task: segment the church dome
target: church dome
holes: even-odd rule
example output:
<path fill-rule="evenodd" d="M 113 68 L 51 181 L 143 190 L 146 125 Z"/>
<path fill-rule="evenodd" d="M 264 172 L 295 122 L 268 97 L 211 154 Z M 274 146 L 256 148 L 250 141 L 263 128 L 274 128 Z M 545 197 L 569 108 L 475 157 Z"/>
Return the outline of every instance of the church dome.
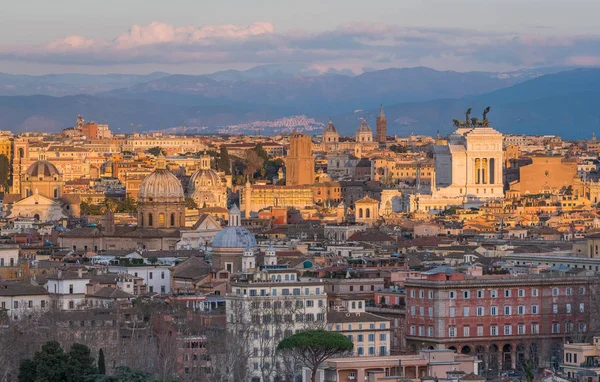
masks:
<path fill-rule="evenodd" d="M 234 248 L 238 249 L 255 248 L 257 247 L 257 243 L 253 234 L 245 228 L 238 226 L 228 226 L 217 233 L 212 242 L 212 248 Z"/>
<path fill-rule="evenodd" d="M 140 185 L 139 189 L 138 198 L 142 201 L 159 201 L 167 199 L 171 200 L 182 201 L 184 200 L 184 192 L 182 184 L 177 177 L 168 170 L 164 168 L 159 168 L 147 176 L 146 176 Z"/>
<path fill-rule="evenodd" d="M 202 187 L 213 187 L 221 185 L 221 180 L 219 176 L 215 170 L 211 169 L 200 169 L 193 173 L 190 179 L 188 186 L 188 194 L 190 195 L 194 194 L 195 190 Z"/>
<path fill-rule="evenodd" d="M 40 176 L 49 177 L 57 175 L 60 175 L 60 173 L 56 167 L 50 162 L 45 160 L 39 160 L 30 165 L 26 172 L 26 174 L 32 177 L 38 177 Z"/>
<path fill-rule="evenodd" d="M 332 133 L 336 134 L 338 133 L 336 128 L 331 120 L 330 120 L 327 127 L 324 128 L 323 133 Z"/>
<path fill-rule="evenodd" d="M 371 127 L 367 124 L 365 119 L 363 119 L 362 122 L 357 131 L 357 133 L 372 133 L 372 131 Z"/>

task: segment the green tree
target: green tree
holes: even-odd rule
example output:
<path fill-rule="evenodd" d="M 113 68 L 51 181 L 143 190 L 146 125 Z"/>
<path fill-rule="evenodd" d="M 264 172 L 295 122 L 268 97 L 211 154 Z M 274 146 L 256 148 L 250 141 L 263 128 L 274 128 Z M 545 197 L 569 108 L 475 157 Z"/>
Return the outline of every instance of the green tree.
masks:
<path fill-rule="evenodd" d="M 57 341 L 49 341 L 43 345 L 41 351 L 37 352 L 34 357 L 33 360 L 36 366 L 36 378 L 35 382 L 63 382 L 67 380 L 67 369 L 69 358 Z"/>
<path fill-rule="evenodd" d="M 0 186 L 2 186 L 4 191 L 7 192 L 9 185 L 10 173 L 11 169 L 10 168 L 10 164 L 9 160 L 7 156 L 3 154 L 0 154 Z"/>
<path fill-rule="evenodd" d="M 148 153 L 154 156 L 157 156 L 162 153 L 164 156 L 165 154 L 165 153 L 163 149 L 161 147 L 157 146 L 152 148 L 151 148 L 147 150 L 146 149 L 146 153 Z"/>
<path fill-rule="evenodd" d="M 114 376 L 118 381 L 127 382 L 146 382 L 151 381 L 151 375 L 147 373 L 124 366 L 116 367 L 116 372 Z"/>
<path fill-rule="evenodd" d="M 185 207 L 188 209 L 197 209 L 198 207 L 196 202 L 193 198 L 189 197 L 186 197 L 185 200 Z"/>
<path fill-rule="evenodd" d="M 217 169 L 224 172 L 228 175 L 231 174 L 230 163 L 230 159 L 227 148 L 225 146 L 221 146 L 220 151 L 218 158 L 217 165 Z"/>
<path fill-rule="evenodd" d="M 262 145 L 258 144 L 253 149 L 258 155 L 258 156 L 262 158 L 264 162 L 267 162 L 269 158 L 269 156 L 265 149 L 264 149 Z"/>
<path fill-rule="evenodd" d="M 264 163 L 264 159 L 254 150 L 249 150 L 246 157 L 245 164 L 246 167 L 244 171 L 244 175 L 254 177 L 255 173 L 263 167 Z"/>
<path fill-rule="evenodd" d="M 76 343 L 71 346 L 68 353 L 67 380 L 73 382 L 84 382 L 88 376 L 90 376 L 96 373 L 95 361 L 91 354 L 90 350 L 86 345 Z"/>
<path fill-rule="evenodd" d="M 37 373 L 36 372 L 36 363 L 32 360 L 26 359 L 21 362 L 19 369 L 18 382 L 32 382 L 36 380 Z"/>
<path fill-rule="evenodd" d="M 279 343 L 277 349 L 279 351 L 286 352 L 294 358 L 304 363 L 305 366 L 311 369 L 311 381 L 316 382 L 316 374 L 319 366 L 327 359 L 339 354 L 353 350 L 353 342 L 340 333 L 321 330 L 312 330 L 297 333 L 291 336 L 286 338 Z"/>
<path fill-rule="evenodd" d="M 98 365 L 97 370 L 98 368 L 98 374 L 103 375 L 107 374 L 106 373 L 105 361 L 103 349 L 101 348 L 99 351 L 98 361 Z"/>

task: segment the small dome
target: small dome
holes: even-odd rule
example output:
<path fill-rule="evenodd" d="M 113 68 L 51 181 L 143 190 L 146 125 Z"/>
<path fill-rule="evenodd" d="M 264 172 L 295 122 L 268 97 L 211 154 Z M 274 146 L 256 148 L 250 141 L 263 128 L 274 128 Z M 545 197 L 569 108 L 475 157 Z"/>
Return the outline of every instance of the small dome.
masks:
<path fill-rule="evenodd" d="M 365 119 L 362 119 L 362 122 L 357 131 L 357 133 L 372 133 L 372 131 L 371 127 L 367 124 Z"/>
<path fill-rule="evenodd" d="M 193 173 L 190 179 L 188 186 L 188 194 L 192 195 L 196 189 L 203 187 L 213 187 L 221 185 L 221 180 L 219 176 L 215 170 L 211 169 L 200 169 Z"/>
<path fill-rule="evenodd" d="M 333 133 L 337 134 L 338 133 L 336 128 L 331 120 L 330 120 L 327 127 L 324 128 L 323 133 Z"/>
<path fill-rule="evenodd" d="M 257 248 L 257 243 L 253 234 L 245 228 L 238 226 L 229 226 L 224 228 L 216 234 L 212 242 L 212 248 L 236 248 L 240 249 L 253 248 Z"/>
<path fill-rule="evenodd" d="M 162 199 L 176 199 L 182 201 L 184 200 L 184 193 L 182 184 L 177 177 L 168 170 L 163 168 L 159 168 L 149 175 L 144 178 L 139 188 L 138 198 L 142 201 L 146 201 L 146 199 L 151 199 L 159 202 Z"/>
<path fill-rule="evenodd" d="M 50 162 L 45 160 L 38 160 L 31 165 L 26 171 L 26 174 L 33 177 L 43 176 L 45 177 L 49 176 L 60 175 L 60 173 L 56 167 Z"/>

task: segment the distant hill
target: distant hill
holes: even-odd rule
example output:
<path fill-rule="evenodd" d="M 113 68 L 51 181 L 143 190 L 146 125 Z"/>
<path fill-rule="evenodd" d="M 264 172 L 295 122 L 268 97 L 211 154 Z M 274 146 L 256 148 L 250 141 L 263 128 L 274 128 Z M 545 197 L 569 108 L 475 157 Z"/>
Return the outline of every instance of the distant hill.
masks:
<path fill-rule="evenodd" d="M 55 74 L 39 76 L 21 75 L 15 75 L 0 73 L 0 96 L 25 95 L 43 95 L 60 96 L 80 94 L 93 94 L 106 92 L 113 89 L 127 87 L 131 86 L 137 83 L 151 81 L 167 76 L 167 73 L 156 72 L 146 75 L 111 74 L 103 75 L 71 74 Z"/>
<path fill-rule="evenodd" d="M 146 82 L 136 84 L 126 88 L 113 90 L 107 93 L 111 97 L 121 97 L 147 99 L 147 93 L 159 91 L 169 94 L 178 93 L 183 95 L 198 96 L 215 99 L 222 103 L 252 102 L 253 104 L 294 110 L 295 113 L 326 114 L 330 115 L 358 109 L 367 109 L 382 104 L 394 104 L 400 102 L 424 101 L 433 99 L 454 98 L 486 93 L 519 83 L 550 69 L 509 73 L 502 73 L 437 71 L 429 68 L 419 67 L 418 68 L 390 69 L 367 72 L 357 76 L 333 75 L 310 77 L 296 76 L 271 79 L 243 80 L 233 82 L 215 80 L 221 76 L 202 75 L 198 76 L 182 75 L 173 75 Z M 157 102 L 174 102 L 168 95 L 163 99 L 152 98 Z M 189 104 L 181 96 L 179 101 Z"/>
<path fill-rule="evenodd" d="M 418 134 L 435 134 L 439 130 L 442 135 L 453 131 L 452 119 L 464 119 L 464 114 L 467 108 L 473 108 L 473 116 L 481 118 L 480 113 L 487 105 L 492 108 L 488 117 L 495 128 L 505 133 L 540 134 L 549 134 L 560 135 L 565 138 L 582 138 L 589 137 L 593 131 L 600 132 L 600 89 L 600 69 L 579 69 L 547 75 L 527 81 L 511 87 L 480 95 L 455 99 L 445 99 L 422 102 L 399 103 L 385 108 L 388 121 L 388 133 L 402 135 L 413 133 Z M 352 133 L 358 124 L 359 114 L 347 113 L 334 118 L 335 125 L 345 133 Z M 373 123 L 378 110 L 374 108 L 363 113 Z"/>
<path fill-rule="evenodd" d="M 98 94 L 57 97 L 43 96 L 0 96 L 0 129 L 56 131 L 74 125 L 77 113 L 89 120 L 108 123 L 115 132 L 130 132 L 130 122 L 134 120 L 139 130 L 156 130 L 160 124 L 165 129 L 184 125 L 206 132 L 223 131 L 225 126 L 236 125 L 239 132 L 258 120 L 267 133 L 276 123 L 271 122 L 286 117 L 305 115 L 325 124 L 331 115 L 336 126 L 343 134 L 353 134 L 363 116 L 374 127 L 379 104 L 383 104 L 388 118 L 388 133 L 401 135 L 447 133 L 453 130 L 451 119 L 462 119 L 467 108 L 473 108 L 473 116 L 479 117 L 485 106 L 491 106 L 490 120 L 495 128 L 506 133 L 559 134 L 566 138 L 589 137 L 593 131 L 600 132 L 600 69 L 581 69 L 559 72 L 553 68 L 504 73 L 471 73 L 441 72 L 426 68 L 412 68 L 366 72 L 358 76 L 331 75 L 312 77 L 288 77 L 277 80 L 220 81 L 208 76 L 198 76 L 154 74 L 155 78 Z M 85 80 L 76 76 L 73 83 L 84 86 Z M 132 81 L 140 81 L 143 77 L 135 77 Z M 117 82 L 130 80 L 119 77 Z M 256 131 L 249 127 L 247 132 Z"/>

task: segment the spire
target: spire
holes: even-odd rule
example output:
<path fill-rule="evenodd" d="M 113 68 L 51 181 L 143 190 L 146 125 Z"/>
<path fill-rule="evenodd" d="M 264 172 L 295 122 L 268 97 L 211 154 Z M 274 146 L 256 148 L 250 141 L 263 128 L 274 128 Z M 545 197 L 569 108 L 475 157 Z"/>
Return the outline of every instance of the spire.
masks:
<path fill-rule="evenodd" d="M 386 117 L 384 113 L 384 111 L 382 105 L 380 105 L 380 109 L 379 111 L 378 118 L 382 118 L 385 119 Z"/>
<path fill-rule="evenodd" d="M 166 158 L 162 152 L 162 149 L 157 157 L 157 169 L 166 169 Z"/>

